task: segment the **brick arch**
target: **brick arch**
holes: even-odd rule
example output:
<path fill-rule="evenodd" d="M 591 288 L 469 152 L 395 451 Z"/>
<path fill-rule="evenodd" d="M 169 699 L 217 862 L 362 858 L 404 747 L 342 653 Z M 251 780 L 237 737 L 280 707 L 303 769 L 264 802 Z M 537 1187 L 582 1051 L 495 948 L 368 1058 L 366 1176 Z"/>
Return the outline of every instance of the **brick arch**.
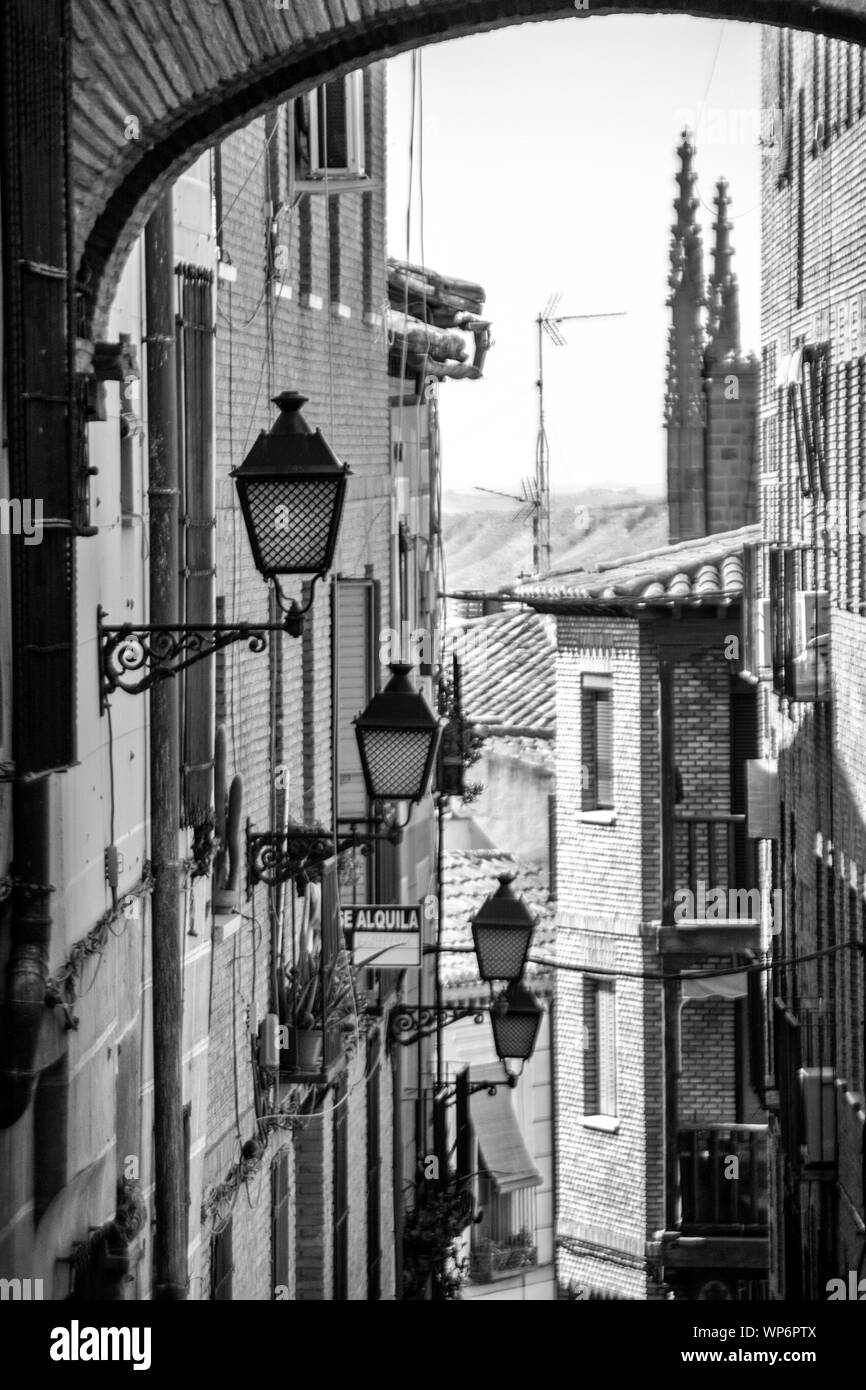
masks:
<path fill-rule="evenodd" d="M 589 0 L 587 11 L 562 0 L 158 0 L 72 0 L 72 173 L 75 214 L 75 255 L 87 326 L 98 333 L 103 326 L 121 270 L 134 241 L 165 186 L 200 152 L 274 103 L 315 84 L 321 77 L 425 44 L 523 22 L 631 13 L 662 13 L 756 21 L 818 31 L 837 38 L 866 42 L 866 0 L 664 0 L 659 5 L 627 0 L 613 6 Z M 128 115 L 138 120 L 139 138 L 126 138 Z"/>

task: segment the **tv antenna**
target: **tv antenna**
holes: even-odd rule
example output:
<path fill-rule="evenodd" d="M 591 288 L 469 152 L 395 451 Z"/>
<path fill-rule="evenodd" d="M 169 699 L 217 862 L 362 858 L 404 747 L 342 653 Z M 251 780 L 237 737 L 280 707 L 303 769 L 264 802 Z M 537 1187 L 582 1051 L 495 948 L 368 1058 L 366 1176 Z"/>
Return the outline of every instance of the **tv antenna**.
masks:
<path fill-rule="evenodd" d="M 546 433 L 544 411 L 543 361 L 543 343 L 545 334 L 557 348 L 566 345 L 567 339 L 559 326 L 566 322 L 627 316 L 625 311 L 590 314 L 561 315 L 557 312 L 563 293 L 555 292 L 549 295 L 544 307 L 536 318 L 538 341 L 538 427 L 533 495 L 536 499 L 533 516 L 533 567 L 536 574 L 549 571 L 551 562 L 550 525 L 549 446 Z"/>

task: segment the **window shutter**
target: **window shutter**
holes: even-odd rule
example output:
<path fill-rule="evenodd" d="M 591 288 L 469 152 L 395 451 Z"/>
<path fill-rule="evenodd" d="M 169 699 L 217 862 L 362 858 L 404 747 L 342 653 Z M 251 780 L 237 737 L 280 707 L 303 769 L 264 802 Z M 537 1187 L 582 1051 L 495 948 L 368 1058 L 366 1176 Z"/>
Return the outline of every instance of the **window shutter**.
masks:
<path fill-rule="evenodd" d="M 289 1175 L 289 1149 L 283 1149 L 276 1157 L 271 1169 L 272 1189 L 272 1299 L 276 1298 L 278 1289 L 288 1289 L 290 1284 L 290 1259 L 291 1219 Z"/>
<path fill-rule="evenodd" d="M 179 281 L 178 351 L 179 397 L 183 423 L 178 435 L 181 452 L 182 579 L 183 617 L 186 623 L 208 625 L 214 621 L 214 572 L 213 337 L 213 277 L 211 271 L 191 264 L 176 267 Z M 180 676 L 183 762 L 182 809 L 184 823 L 199 828 L 207 823 L 212 811 L 214 670 L 211 660 L 196 663 Z"/>
<path fill-rule="evenodd" d="M 211 1247 L 211 1299 L 218 1301 L 232 1301 L 233 1254 L 232 1249 L 232 1221 L 230 1217 L 227 1224 L 213 1237 Z"/>
<path fill-rule="evenodd" d="M 335 623 L 334 699 L 337 815 L 340 820 L 363 819 L 368 815 L 368 803 L 353 721 L 363 710 L 374 692 L 374 582 L 367 580 L 337 580 L 334 586 Z"/>
<path fill-rule="evenodd" d="M 599 808 L 613 808 L 613 705 L 611 691 L 595 691 L 597 791 L 597 804 Z"/>

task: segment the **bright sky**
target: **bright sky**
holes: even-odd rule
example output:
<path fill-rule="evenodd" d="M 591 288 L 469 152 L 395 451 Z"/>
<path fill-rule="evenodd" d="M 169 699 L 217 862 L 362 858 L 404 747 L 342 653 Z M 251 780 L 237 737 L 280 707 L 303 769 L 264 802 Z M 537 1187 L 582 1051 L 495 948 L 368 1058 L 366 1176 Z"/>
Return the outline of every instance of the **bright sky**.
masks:
<path fill-rule="evenodd" d="M 475 485 L 515 491 L 534 468 L 537 415 L 537 332 L 534 320 L 552 292 L 562 292 L 557 313 L 565 315 L 627 310 L 628 318 L 562 324 L 567 346 L 544 345 L 545 400 L 552 494 L 597 486 L 636 487 L 662 495 L 665 486 L 662 418 L 668 315 L 665 305 L 679 135 L 686 122 L 695 133 L 706 274 L 710 274 L 714 185 L 720 175 L 729 179 L 744 347 L 759 349 L 760 26 L 676 17 L 601 16 L 519 26 L 424 48 L 419 56 L 423 104 L 423 180 L 416 125 L 410 259 L 485 287 L 494 340 L 482 381 L 445 381 L 440 391 L 445 489 L 467 490 Z M 389 61 L 389 253 L 406 259 L 412 56 Z"/>

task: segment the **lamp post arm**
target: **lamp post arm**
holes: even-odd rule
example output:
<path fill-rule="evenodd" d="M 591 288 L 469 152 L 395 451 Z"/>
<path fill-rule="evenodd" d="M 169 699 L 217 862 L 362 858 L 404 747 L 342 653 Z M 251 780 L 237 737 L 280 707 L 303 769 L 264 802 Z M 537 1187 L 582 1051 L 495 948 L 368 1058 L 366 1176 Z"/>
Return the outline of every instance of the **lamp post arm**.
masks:
<path fill-rule="evenodd" d="M 104 623 L 105 611 L 100 607 L 97 611 L 98 640 L 101 682 L 100 686 L 101 712 L 105 710 L 107 698 L 116 690 L 137 695 L 237 641 L 247 641 L 251 651 L 260 652 L 266 649 L 268 632 L 284 632 L 296 637 L 297 616 L 289 612 L 281 623 L 207 624 L 133 624 L 112 625 Z"/>

